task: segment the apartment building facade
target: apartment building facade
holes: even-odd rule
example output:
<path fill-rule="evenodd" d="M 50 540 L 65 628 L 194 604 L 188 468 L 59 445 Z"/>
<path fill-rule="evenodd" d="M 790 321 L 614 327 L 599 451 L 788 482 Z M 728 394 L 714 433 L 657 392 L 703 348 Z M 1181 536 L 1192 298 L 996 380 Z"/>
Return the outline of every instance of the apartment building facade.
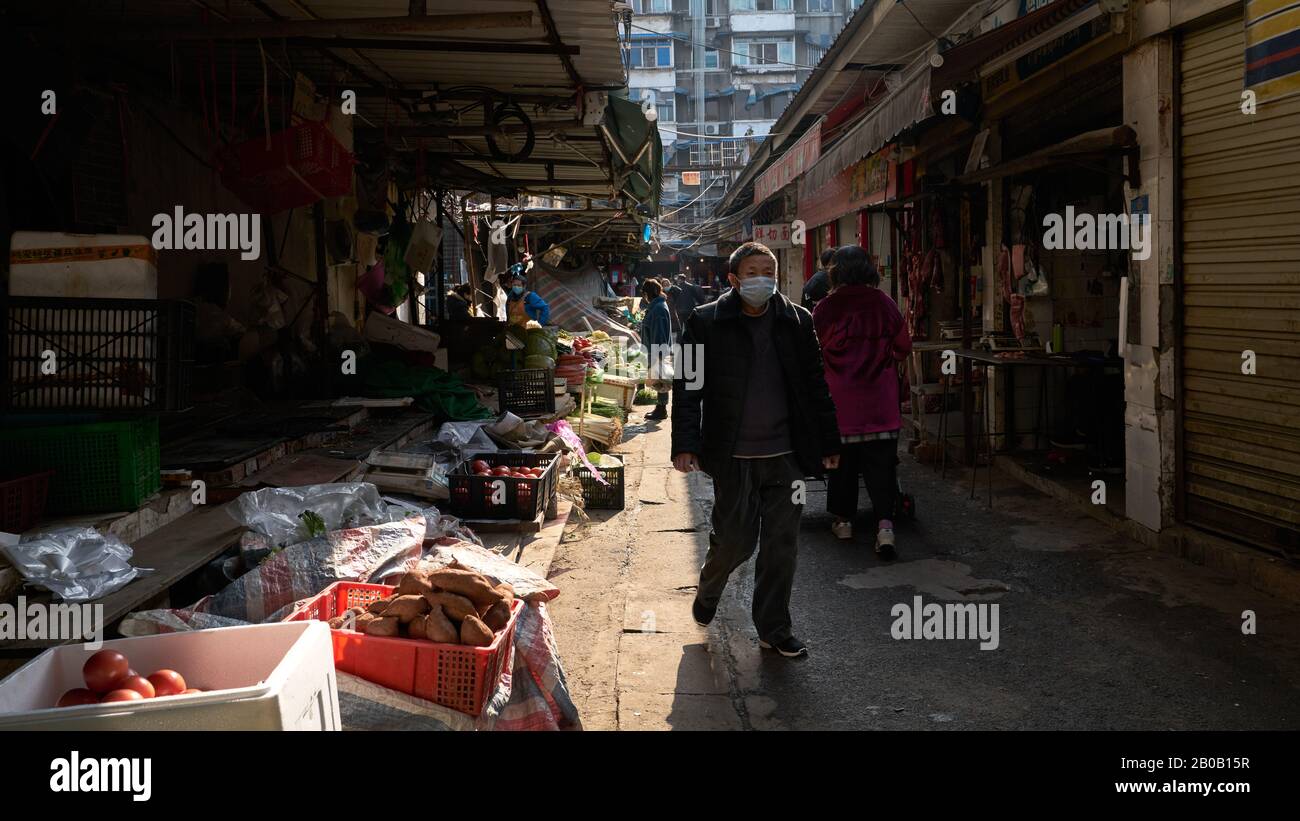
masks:
<path fill-rule="evenodd" d="M 628 50 L 629 84 L 633 98 L 654 109 L 665 150 L 663 203 L 668 222 L 697 223 L 707 218 L 749 160 L 751 149 L 769 133 L 782 111 L 850 17 L 862 4 L 862 0 L 634 0 Z"/>

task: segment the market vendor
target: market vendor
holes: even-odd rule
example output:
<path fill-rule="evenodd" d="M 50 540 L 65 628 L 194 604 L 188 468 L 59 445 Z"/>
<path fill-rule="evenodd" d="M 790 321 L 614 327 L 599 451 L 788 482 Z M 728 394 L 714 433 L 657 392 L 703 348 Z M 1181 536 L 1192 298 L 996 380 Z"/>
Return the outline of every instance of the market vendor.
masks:
<path fill-rule="evenodd" d="M 528 289 L 524 263 L 517 263 L 510 268 L 509 289 L 507 295 L 507 316 L 510 324 L 524 325 L 531 319 L 542 325 L 548 324 L 550 315 L 549 305 L 535 292 Z"/>

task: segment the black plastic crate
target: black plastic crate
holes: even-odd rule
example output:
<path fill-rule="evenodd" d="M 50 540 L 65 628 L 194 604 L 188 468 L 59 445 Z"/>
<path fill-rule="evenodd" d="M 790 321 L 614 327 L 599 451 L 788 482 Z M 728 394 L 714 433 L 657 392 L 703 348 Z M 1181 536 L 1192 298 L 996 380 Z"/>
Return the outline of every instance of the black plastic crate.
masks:
<path fill-rule="evenodd" d="M 553 453 L 532 453 L 520 451 L 500 451 L 471 454 L 449 474 L 450 511 L 461 518 L 534 520 L 546 508 L 556 492 L 558 468 L 555 463 L 558 455 Z M 536 479 L 476 476 L 472 470 L 472 461 L 482 459 L 493 467 L 501 465 L 512 467 L 544 467 L 543 476 Z M 504 493 L 499 503 L 493 503 L 494 483 L 497 478 L 504 482 Z"/>
<path fill-rule="evenodd" d="M 0 350 L 7 352 L 8 363 L 0 371 L 0 403 L 5 411 L 94 411 L 102 413 L 170 412 L 189 408 L 194 358 L 194 306 L 176 300 L 9 297 L 0 299 Z"/>
<path fill-rule="evenodd" d="M 583 490 L 584 506 L 589 509 L 600 509 L 623 510 L 625 506 L 625 497 L 624 466 L 596 467 L 608 484 L 603 484 L 597 480 L 591 470 L 583 465 L 579 465 L 576 472 L 581 482 Z"/>
<path fill-rule="evenodd" d="M 501 372 L 498 376 L 498 385 L 499 408 L 502 412 L 508 411 L 520 417 L 544 416 L 555 412 L 554 371 L 547 369 L 523 369 Z"/>

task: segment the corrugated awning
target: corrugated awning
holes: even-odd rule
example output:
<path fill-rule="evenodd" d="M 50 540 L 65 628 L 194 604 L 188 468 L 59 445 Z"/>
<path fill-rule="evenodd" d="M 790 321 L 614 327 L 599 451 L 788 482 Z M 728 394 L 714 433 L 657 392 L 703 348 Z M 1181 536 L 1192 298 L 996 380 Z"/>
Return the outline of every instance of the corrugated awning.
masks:
<path fill-rule="evenodd" d="M 862 158 L 883 147 L 905 129 L 933 115 L 930 96 L 931 80 L 931 66 L 923 60 L 897 89 L 871 111 L 830 148 L 823 150 L 822 158 L 805 174 L 807 190 L 815 191 L 825 185 L 831 178 Z"/>
<path fill-rule="evenodd" d="M 943 64 L 933 72 L 935 87 L 954 88 L 959 84 L 977 80 L 979 67 L 992 58 L 1029 38 L 1045 32 L 1083 8 L 1096 2 L 1096 0 L 1057 0 L 1051 4 L 1011 21 L 975 38 L 943 52 Z"/>

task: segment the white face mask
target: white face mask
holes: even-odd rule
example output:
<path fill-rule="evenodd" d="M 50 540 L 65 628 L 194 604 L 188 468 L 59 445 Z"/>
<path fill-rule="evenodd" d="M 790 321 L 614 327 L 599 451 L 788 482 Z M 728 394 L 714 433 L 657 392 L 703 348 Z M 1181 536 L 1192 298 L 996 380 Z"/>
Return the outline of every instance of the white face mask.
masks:
<path fill-rule="evenodd" d="M 755 276 L 738 280 L 738 291 L 743 301 L 752 308 L 757 308 L 765 304 L 776 291 L 776 281 L 775 277 Z"/>

